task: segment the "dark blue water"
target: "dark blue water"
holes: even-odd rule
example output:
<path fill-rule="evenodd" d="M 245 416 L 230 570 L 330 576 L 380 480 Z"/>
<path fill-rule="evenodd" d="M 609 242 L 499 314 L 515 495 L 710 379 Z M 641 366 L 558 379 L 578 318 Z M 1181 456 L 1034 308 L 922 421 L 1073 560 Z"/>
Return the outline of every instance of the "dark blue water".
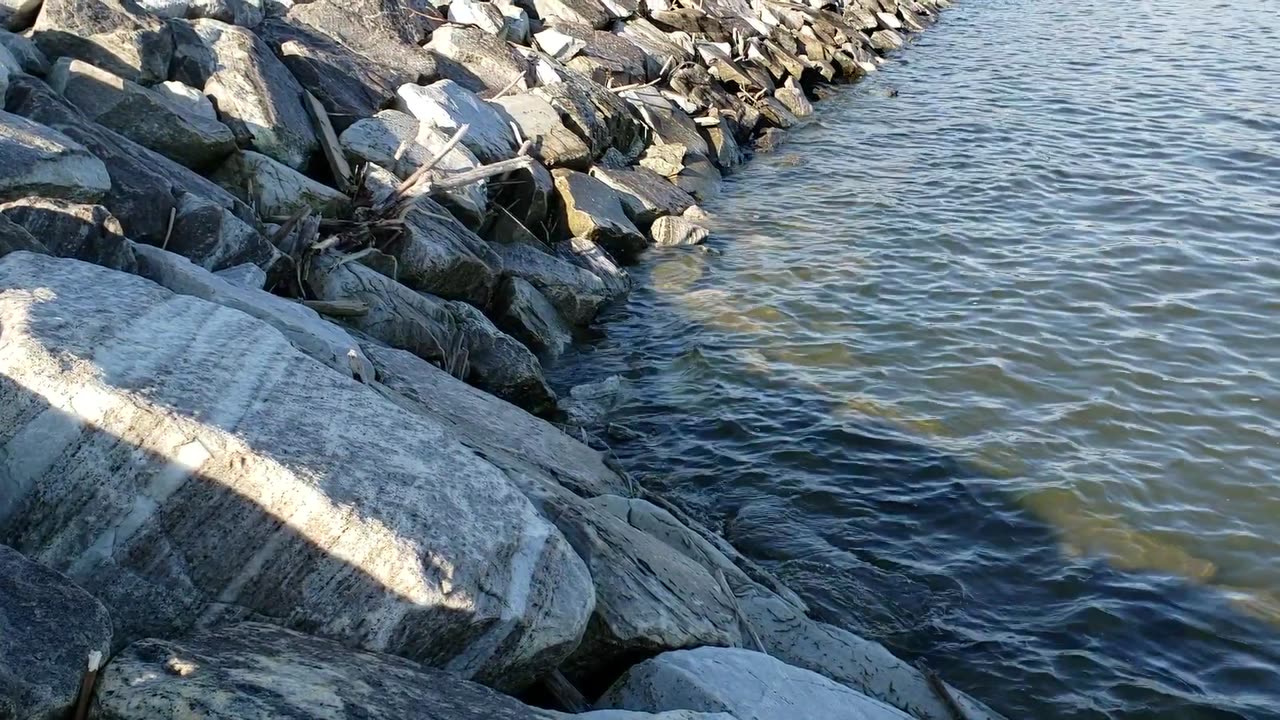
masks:
<path fill-rule="evenodd" d="M 924 657 L 946 677 L 1014 718 L 1280 718 L 1280 85 L 1280 7 L 1270 0 L 1127 2 L 1096 0 L 966 0 L 875 76 L 818 105 L 818 117 L 777 154 L 761 156 L 727 183 L 725 196 L 707 207 L 716 216 L 715 253 L 652 252 L 636 271 L 639 289 L 605 324 L 606 334 L 557 371 L 579 380 L 620 372 L 632 388 L 620 418 L 648 436 L 615 447 L 624 464 L 725 531 L 738 546 L 784 576 L 826 619 L 879 639 L 905 655 Z"/>

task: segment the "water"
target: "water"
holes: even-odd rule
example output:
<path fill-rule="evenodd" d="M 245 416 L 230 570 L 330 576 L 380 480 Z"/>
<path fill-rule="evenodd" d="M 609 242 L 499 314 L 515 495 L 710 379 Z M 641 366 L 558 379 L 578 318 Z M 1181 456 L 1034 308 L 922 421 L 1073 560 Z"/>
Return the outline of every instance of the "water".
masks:
<path fill-rule="evenodd" d="M 604 334 L 556 370 L 562 380 L 624 374 L 633 390 L 620 418 L 648 437 L 616 444 L 623 464 L 701 515 L 802 593 L 822 618 L 877 638 L 906 656 L 923 657 L 945 676 L 1014 718 L 1275 718 L 1280 716 L 1280 263 L 1280 25 L 1272 0 L 1122 2 L 1103 0 L 966 0 L 878 75 L 819 105 L 817 118 L 777 154 L 756 158 L 708 208 L 719 219 L 712 253 L 652 252 L 635 271 L 638 290 L 604 325 Z"/>

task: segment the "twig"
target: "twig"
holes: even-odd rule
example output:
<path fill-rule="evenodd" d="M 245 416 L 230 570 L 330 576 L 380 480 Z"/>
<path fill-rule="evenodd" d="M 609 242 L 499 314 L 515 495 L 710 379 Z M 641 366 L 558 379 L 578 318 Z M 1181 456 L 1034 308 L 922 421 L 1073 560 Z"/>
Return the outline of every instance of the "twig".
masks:
<path fill-rule="evenodd" d="M 75 709 L 73 716 L 73 720 L 85 720 L 88 715 L 89 707 L 96 680 L 102 661 L 102 652 L 94 650 L 88 653 L 86 671 L 82 678 Z"/>
<path fill-rule="evenodd" d="M 161 249 L 166 251 L 174 228 L 176 217 L 176 208 L 170 208 L 168 222 L 166 232 L 162 244 Z"/>
<path fill-rule="evenodd" d="M 520 73 L 509 83 L 497 93 L 489 99 L 492 100 L 497 100 L 513 89 L 522 79 L 526 79 L 526 76 L 522 73 Z"/>
<path fill-rule="evenodd" d="M 923 659 L 919 659 L 915 664 L 924 676 L 931 691 L 935 694 L 951 716 L 951 720 L 968 720 L 967 716 L 943 681 L 926 663 Z"/>
<path fill-rule="evenodd" d="M 470 124 L 462 124 L 441 150 L 436 155 L 421 166 L 405 180 L 401 184 L 388 200 L 387 206 L 395 204 L 407 192 L 411 189 L 450 152 L 464 139 L 470 128 Z"/>
<path fill-rule="evenodd" d="M 304 106 L 314 125 L 325 157 L 339 189 L 345 193 L 349 191 L 352 179 L 350 166 L 339 144 L 335 130 L 324 107 L 312 93 L 304 90 Z"/>

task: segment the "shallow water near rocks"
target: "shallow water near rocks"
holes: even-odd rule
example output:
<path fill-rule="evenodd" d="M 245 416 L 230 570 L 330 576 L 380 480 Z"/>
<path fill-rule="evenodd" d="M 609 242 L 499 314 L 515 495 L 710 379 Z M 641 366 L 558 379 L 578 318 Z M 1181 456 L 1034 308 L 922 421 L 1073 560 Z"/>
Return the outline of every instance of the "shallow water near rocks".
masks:
<path fill-rule="evenodd" d="M 1280 144 L 1280 17 L 1270 0 L 1118 2 L 1107 0 L 965 0 L 876 75 L 817 105 L 817 116 L 774 155 L 761 155 L 726 183 L 724 196 L 706 207 L 718 218 L 711 253 L 652 251 L 636 269 L 632 301 L 604 319 L 604 334 L 554 370 L 565 383 L 622 373 L 632 389 L 618 420 L 647 437 L 615 444 L 624 467 L 694 511 L 792 584 L 824 619 L 879 639 L 1014 718 L 1280 718 Z"/>

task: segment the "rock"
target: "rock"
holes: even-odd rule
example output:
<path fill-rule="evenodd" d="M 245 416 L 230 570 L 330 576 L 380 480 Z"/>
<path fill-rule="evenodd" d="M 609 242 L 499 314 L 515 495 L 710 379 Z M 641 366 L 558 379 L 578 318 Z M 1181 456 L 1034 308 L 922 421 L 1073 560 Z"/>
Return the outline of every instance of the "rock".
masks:
<path fill-rule="evenodd" d="M 299 350 L 344 375 L 365 381 L 372 381 L 374 374 L 372 364 L 360 351 L 357 343 L 344 331 L 320 317 L 316 312 L 302 305 L 256 288 L 243 287 L 193 264 L 182 256 L 152 246 L 136 245 L 138 274 L 178 294 L 191 296 L 246 313 L 276 328 Z"/>
<path fill-rule="evenodd" d="M 893 29 L 882 29 L 871 34 L 870 40 L 873 48 L 882 51 L 890 51 L 899 49 L 905 45 L 905 38 Z"/>
<path fill-rule="evenodd" d="M 545 99 L 556 109 L 565 125 L 587 143 L 593 158 L 599 158 L 612 146 L 625 156 L 632 156 L 633 146 L 644 141 L 646 130 L 629 104 L 611 91 L 568 68 L 556 68 L 556 82 L 545 83 L 534 89 L 533 93 Z"/>
<path fill-rule="evenodd" d="M 449 6 L 450 17 L 461 2 L 469 3 L 471 7 L 484 7 L 494 14 L 490 19 L 497 27 L 491 31 L 479 27 L 452 25 L 443 26 L 433 33 L 427 48 L 438 55 L 453 61 L 449 66 L 441 65 L 441 74 L 473 92 L 486 96 L 494 95 L 514 83 L 513 89 L 519 92 L 532 86 L 531 68 L 526 60 L 510 48 L 500 35 L 503 26 L 501 12 L 493 5 L 472 0 L 457 0 Z"/>
<path fill-rule="evenodd" d="M 411 176 L 419 167 L 438 156 L 448 143 L 449 135 L 431 125 L 421 123 L 411 115 L 395 110 L 382 110 L 372 117 L 359 120 L 343 131 L 338 141 L 350 160 L 372 163 L 390 171 L 403 180 Z M 444 193 L 442 199 L 469 223 L 478 224 L 484 216 L 487 205 L 487 181 L 482 181 Z M 429 179 L 437 180 L 451 174 L 476 169 L 480 164 L 474 154 L 463 145 L 457 145 L 448 151 L 429 173 Z"/>
<path fill-rule="evenodd" d="M 469 125 L 469 131 L 461 142 L 483 163 L 493 163 L 513 156 L 515 148 L 512 132 L 497 112 L 473 93 L 451 80 L 442 80 L 425 87 L 411 84 L 402 86 L 398 89 L 399 108 L 417 118 L 422 122 L 452 135 L 463 124 Z"/>
<path fill-rule="evenodd" d="M 765 129 L 756 140 L 756 150 L 763 153 L 773 152 L 785 142 L 786 136 L 786 131 L 779 128 L 771 127 Z"/>
<path fill-rule="evenodd" d="M 534 39 L 538 48 L 556 60 L 566 63 L 573 58 L 586 47 L 586 42 L 553 28 L 543 30 L 534 34 Z"/>
<path fill-rule="evenodd" d="M 762 653 L 736 648 L 707 647 L 665 653 L 633 667 L 603 696 L 596 706 L 653 712 L 680 709 L 709 712 L 727 712 L 736 717 L 757 720 L 911 720 L 909 716 L 890 706 L 865 696 L 813 672 L 793 667 Z"/>
<path fill-rule="evenodd" d="M 11 71 L 18 71 L 38 76 L 43 76 L 49 71 L 50 65 L 45 55 L 29 37 L 4 30 L 0 30 L 0 46 L 7 50 L 17 67 L 9 67 Z M 0 16 L 2 16 L 6 0 L 0 0 Z"/>
<path fill-rule="evenodd" d="M 81 260 L 124 272 L 136 272 L 137 267 L 132 243 L 124 236 L 119 222 L 104 207 L 56 199 L 29 197 L 0 205 L 0 211 L 6 218 L 27 230 L 34 238 L 38 238 L 52 255 Z"/>
<path fill-rule="evenodd" d="M 611 28 L 614 33 L 630 41 L 645 53 L 648 73 L 651 77 L 657 77 L 664 66 L 674 68 L 683 62 L 691 60 L 693 56 L 677 41 L 643 17 L 637 17 L 621 22 L 615 22 Z"/>
<path fill-rule="evenodd" d="M 541 366 L 529 348 L 499 330 L 481 311 L 470 305 L 455 301 L 450 303 L 466 348 L 468 372 L 464 375 L 467 382 L 531 413 L 542 415 L 552 412 L 556 406 L 556 397 L 544 378 Z"/>
<path fill-rule="evenodd" d="M 266 270 L 272 269 L 281 258 L 281 253 L 253 227 L 226 209 L 195 193 L 185 193 L 179 199 L 175 212 L 173 229 L 166 247 L 208 270 L 221 270 L 245 263 L 249 263 Z"/>
<path fill-rule="evenodd" d="M 458 221 L 443 207 L 426 196 L 415 198 L 404 218 L 404 230 L 394 242 L 383 249 L 398 259 L 399 281 L 412 289 L 449 299 L 463 300 L 479 307 L 487 307 L 497 286 L 502 260 L 486 242 Z"/>
<path fill-rule="evenodd" d="M 38 240 L 33 237 L 25 228 L 0 214 L 0 258 L 12 252 L 26 251 L 35 253 L 48 254 L 49 250 Z"/>
<path fill-rule="evenodd" d="M 604 29 L 613 18 L 598 0 L 529 0 L 540 18 L 547 23 L 563 22 L 587 25 L 595 29 Z"/>
<path fill-rule="evenodd" d="M 876 16 L 882 26 L 889 29 L 897 30 L 902 28 L 902 23 L 898 18 L 898 17 L 890 12 L 882 12 L 876 12 Z"/>
<path fill-rule="evenodd" d="M 563 213 L 564 224 L 574 236 L 583 237 L 597 243 L 616 257 L 627 259 L 635 257 L 647 244 L 643 234 L 630 220 L 625 211 L 619 194 L 609 186 L 590 175 L 566 169 L 558 169 L 553 174 Z"/>
<path fill-rule="evenodd" d="M 41 7 L 43 0 L 0 0 L 0 25 L 13 31 L 18 31 L 30 27 Z"/>
<path fill-rule="evenodd" d="M 212 103 L 201 91 L 178 81 L 167 81 L 156 85 L 150 88 L 155 92 L 163 95 L 170 106 L 176 106 L 188 114 L 210 120 L 217 121 L 217 112 Z"/>
<path fill-rule="evenodd" d="M 248 28 L 255 28 L 263 21 L 265 13 L 262 0 L 136 0 L 143 9 L 156 16 L 170 18 L 208 18 Z"/>
<path fill-rule="evenodd" d="M 592 428 L 603 426 L 608 416 L 620 404 L 623 391 L 621 376 L 613 375 L 597 382 L 580 384 L 571 388 L 568 397 L 561 398 L 559 408 L 564 415 L 568 424 L 586 428 Z"/>
<path fill-rule="evenodd" d="M 67 574 L 110 608 L 118 642 L 186 633 L 197 623 L 210 627 L 248 617 L 267 618 L 363 649 L 394 654 L 513 690 L 555 667 L 580 638 L 592 606 L 592 587 L 581 560 L 500 471 L 463 446 L 440 424 L 410 412 L 295 350 L 277 330 L 243 313 L 170 292 L 148 281 L 69 260 L 16 252 L 0 261 L 0 317 L 5 325 L 0 381 L 7 421 L 0 428 L 0 445 L 26 459 L 0 503 L 0 540 Z"/>
<path fill-rule="evenodd" d="M 601 279 L 594 274 L 554 256 L 544 253 L 525 245 L 513 244 L 509 245 L 494 245 L 494 249 L 503 258 L 504 274 L 524 279 L 545 295 L 567 321 L 576 325 L 585 325 L 592 320 L 604 304 L 614 297 Z"/>
<path fill-rule="evenodd" d="M 0 635 L 4 640 L 0 645 L 0 717 L 37 719 L 70 717 L 90 652 L 104 658 L 110 649 L 112 634 L 111 620 L 102 604 L 62 574 L 30 560 L 11 548 L 0 545 Z"/>
<path fill-rule="evenodd" d="M 7 98 L 8 110 L 60 132 L 83 146 L 103 162 L 110 177 L 110 189 L 100 201 L 120 222 L 127 236 L 134 240 L 161 245 L 168 233 L 170 218 L 178 196 L 187 193 L 199 195 L 244 218 L 252 217 L 250 209 L 225 190 L 190 170 L 91 121 L 39 80 L 25 76 L 14 77 Z"/>
<path fill-rule="evenodd" d="M 421 0 L 317 0 L 292 5 L 287 14 L 288 21 L 314 28 L 376 69 L 378 73 L 389 80 L 391 89 L 406 83 L 428 83 L 438 77 L 438 65 L 433 55 L 419 46 L 438 22 L 431 19 L 424 11 Z"/>
<path fill-rule="evenodd" d="M 594 275 L 602 281 L 609 299 L 612 300 L 626 296 L 631 291 L 631 281 L 627 272 L 616 263 L 610 255 L 593 242 L 585 238 L 574 238 L 555 244 L 556 255 Z"/>
<path fill-rule="evenodd" d="M 249 30 L 215 20 L 199 19 L 191 23 L 196 34 L 215 58 L 212 74 L 204 79 L 203 90 L 216 103 L 221 120 L 229 126 L 242 146 L 249 147 L 294 169 L 304 169 L 318 146 L 318 140 L 303 104 L 302 87 L 266 44 Z"/>
<path fill-rule="evenodd" d="M 304 23 L 283 18 L 269 18 L 255 31 L 271 48 L 300 84 L 320 101 L 327 111 L 336 130 L 340 132 L 355 121 L 372 115 L 390 103 L 399 84 L 386 68 L 356 53 L 327 35 Z"/>
<path fill-rule="evenodd" d="M 447 16 L 448 22 L 460 26 L 473 26 L 484 33 L 495 37 L 500 41 L 504 39 L 503 33 L 505 28 L 502 11 L 493 3 L 480 0 L 451 0 L 447 9 Z M 436 39 L 433 33 L 432 42 Z M 445 26 L 440 29 L 449 27 Z"/>
<path fill-rule="evenodd" d="M 778 100 L 771 96 L 763 96 L 757 102 L 756 106 L 760 113 L 763 121 L 771 125 L 784 129 L 789 129 L 800 123 L 799 119 L 792 113 L 788 107 Z"/>
<path fill-rule="evenodd" d="M 243 263 L 226 269 L 215 271 L 214 275 L 237 287 L 259 290 L 266 288 L 267 276 L 266 272 L 256 265 L 251 263 Z"/>
<path fill-rule="evenodd" d="M 197 707 L 205 720 L 311 720 L 319 718 L 447 718 L 451 720 L 556 720 L 561 714 L 530 707 L 491 689 L 397 657 L 353 650 L 335 642 L 260 623 L 243 623 L 178 640 L 147 639 L 132 644 L 112 660 L 101 677 L 98 692 L 99 717 L 103 720 L 138 720 L 180 717 Z"/>
<path fill-rule="evenodd" d="M 572 328 L 543 294 L 526 281 L 518 277 L 507 277 L 499 289 L 495 301 L 493 316 L 498 327 L 521 342 L 541 357 L 553 360 L 559 357 L 572 343 Z"/>
<path fill-rule="evenodd" d="M 229 157 L 210 177 L 223 187 L 254 206 L 261 218 L 286 217 L 305 205 L 323 216 L 334 216 L 350 203 L 347 196 L 300 173 L 293 169 L 257 152 L 243 150 Z"/>
<path fill-rule="evenodd" d="M 641 157 L 639 161 L 640 165 L 668 179 L 676 178 L 684 169 L 687 150 L 683 145 L 662 144 L 649 147 Z"/>
<path fill-rule="evenodd" d="M 217 121 L 191 114 L 165 96 L 78 60 L 63 57 L 54 66 L 49 78 L 50 87 L 65 97 L 90 119 L 188 167 L 199 170 L 212 168 L 236 149 L 236 138 L 228 127 Z"/>
<path fill-rule="evenodd" d="M 929 720 L 952 720 L 953 714 L 938 698 L 921 671 L 895 656 L 880 644 L 833 626 L 812 620 L 794 605 L 759 587 L 750 587 L 743 591 L 735 590 L 744 615 L 770 655 L 790 665 L 816 672 L 866 695 L 893 706 L 913 717 Z M 998 714 L 956 689 L 948 688 L 967 718 L 974 720 L 1003 720 Z"/>
<path fill-rule="evenodd" d="M 470 386 L 410 352 L 367 343 L 362 346 L 376 367 L 378 383 L 394 394 L 392 398 L 411 411 L 423 414 L 450 428 L 463 443 L 508 473 L 534 476 L 549 484 L 559 484 L 574 493 L 589 496 L 626 491 L 627 483 L 605 464 L 602 454 L 567 435 L 555 426 L 515 406 Z"/>
<path fill-rule="evenodd" d="M 642 228 L 647 228 L 658 218 L 668 215 L 679 215 L 695 203 L 694 198 L 659 174 L 642 166 L 625 170 L 610 169 L 597 167 L 592 169 L 591 175 L 610 187 L 618 194 L 628 217 Z"/>
<path fill-rule="evenodd" d="M 709 158 L 726 174 L 744 162 L 744 155 L 726 119 L 722 116 L 717 124 L 709 127 L 701 127 L 700 131 L 709 149 Z"/>
<path fill-rule="evenodd" d="M 132 81 L 144 84 L 151 84 L 169 79 L 169 66 L 173 51 L 173 38 L 165 22 L 145 12 L 131 0 L 45 0 L 34 26 L 33 40 L 41 50 L 50 58 L 69 57 L 79 59 Z"/>
<path fill-rule="evenodd" d="M 699 201 L 706 201 L 714 198 L 719 194 L 723 180 L 722 176 L 713 164 L 703 155 L 687 155 L 684 160 L 684 169 L 672 180 L 676 185 L 690 194 Z"/>
<path fill-rule="evenodd" d="M 587 25 L 568 23 L 558 23 L 554 26 L 557 31 L 582 42 L 582 50 L 570 59 L 563 60 L 568 67 L 575 69 L 599 83 L 609 86 L 616 86 L 646 82 L 649 78 L 649 56 L 639 47 L 626 38 L 603 30 L 594 30 Z"/>
<path fill-rule="evenodd" d="M 563 167 L 584 170 L 590 166 L 592 156 L 591 150 L 583 140 L 563 123 L 557 110 L 543 97 L 530 92 L 502 97 L 490 103 L 497 107 L 507 123 L 514 124 L 523 138 L 534 142 L 530 153 L 540 161 L 551 168 Z"/>
<path fill-rule="evenodd" d="M 689 153 L 706 155 L 709 151 L 697 125 L 689 115 L 654 87 L 638 87 L 620 93 L 648 123 L 657 139 L 653 143 L 684 146 Z"/>
<path fill-rule="evenodd" d="M 788 86 L 777 89 L 774 94 L 775 99 L 782 103 L 795 117 L 800 118 L 810 117 L 813 113 L 813 107 L 801 88 L 795 83 L 793 78 L 788 78 Z"/>
<path fill-rule="evenodd" d="M 657 220 L 650 229 L 650 236 L 654 244 L 658 246 L 669 246 L 698 245 L 703 243 L 710 234 L 706 228 L 682 217 L 674 216 L 665 216 Z"/>
<path fill-rule="evenodd" d="M 495 3 L 502 14 L 505 34 L 507 40 L 520 45 L 528 45 L 531 29 L 529 16 L 524 8 L 516 4 L 514 0 L 501 0 Z"/>
<path fill-rule="evenodd" d="M 0 201 L 35 195 L 63 198 L 76 201 L 92 202 L 101 199 L 111 188 L 111 180 L 104 164 L 84 147 L 61 133 L 20 116 L 0 111 Z"/>

